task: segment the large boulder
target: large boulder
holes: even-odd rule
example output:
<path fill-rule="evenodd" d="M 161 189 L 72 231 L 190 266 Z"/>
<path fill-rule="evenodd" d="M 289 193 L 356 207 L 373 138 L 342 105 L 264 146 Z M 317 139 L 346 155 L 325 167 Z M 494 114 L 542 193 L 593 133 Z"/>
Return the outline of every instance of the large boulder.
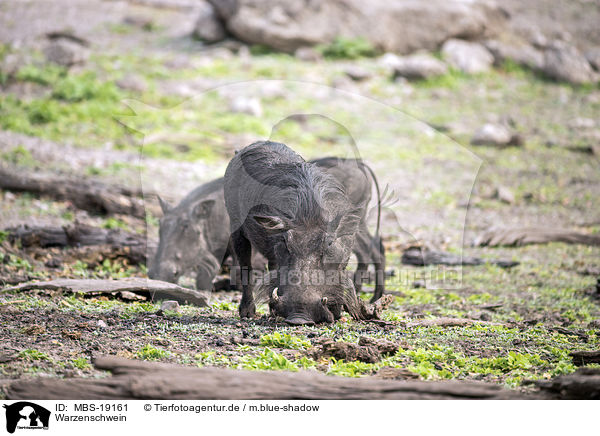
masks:
<path fill-rule="evenodd" d="M 475 74 L 485 72 L 489 70 L 494 61 L 492 54 L 481 44 L 457 39 L 450 39 L 444 43 L 442 50 L 442 54 L 445 61 L 456 68 L 468 74 Z"/>
<path fill-rule="evenodd" d="M 539 50 L 528 44 L 522 43 L 507 43 L 497 40 L 489 40 L 484 43 L 486 47 L 494 57 L 494 65 L 501 65 L 504 61 L 509 60 L 533 70 L 542 70 L 544 63 L 544 54 Z"/>
<path fill-rule="evenodd" d="M 226 36 L 226 30 L 219 14 L 215 8 L 209 2 L 203 2 L 199 4 L 198 13 L 199 13 L 194 30 L 194 36 L 199 39 L 208 43 L 214 43 L 223 40 Z"/>
<path fill-rule="evenodd" d="M 505 23 L 506 13 L 496 5 L 483 0 L 431 0 L 426 2 L 421 0 L 370 0 L 368 6 L 361 0 L 333 0 L 323 1 L 301 0 L 237 0 L 236 7 L 228 8 L 226 21 L 228 30 L 238 38 L 249 43 L 265 45 L 281 51 L 293 52 L 300 47 L 330 42 L 339 36 L 349 38 L 365 37 L 378 50 L 406 54 L 420 49 L 435 50 L 446 40 L 452 38 L 478 39 L 495 34 Z"/>
<path fill-rule="evenodd" d="M 45 47 L 44 52 L 47 61 L 53 63 L 63 66 L 68 67 L 85 62 L 89 56 L 89 52 L 85 46 L 73 39 L 67 38 L 58 38 L 50 41 Z"/>
<path fill-rule="evenodd" d="M 600 71 L 600 47 L 595 47 L 595 48 L 588 50 L 585 54 L 585 56 L 587 60 L 590 64 L 596 71 Z"/>
<path fill-rule="evenodd" d="M 555 41 L 544 51 L 544 61 L 543 72 L 550 77 L 557 80 L 569 82 L 575 84 L 581 84 L 592 83 L 598 81 L 598 74 L 594 72 L 590 64 L 583 54 L 580 53 L 574 46 L 562 41 Z"/>

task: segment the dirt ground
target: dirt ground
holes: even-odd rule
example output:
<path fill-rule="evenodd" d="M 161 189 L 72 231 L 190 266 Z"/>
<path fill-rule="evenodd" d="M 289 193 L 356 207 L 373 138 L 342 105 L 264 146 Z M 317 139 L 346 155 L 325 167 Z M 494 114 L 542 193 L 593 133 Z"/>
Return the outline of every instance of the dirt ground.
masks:
<path fill-rule="evenodd" d="M 103 377 L 90 365 L 93 355 L 114 354 L 130 358 L 249 369 L 308 370 L 343 376 L 375 376 L 387 367 L 402 369 L 401 378 L 486 380 L 526 391 L 526 380 L 549 378 L 576 370 L 569 353 L 576 350 L 598 350 L 600 341 L 600 248 L 556 243 L 510 248 L 471 247 L 474 238 L 489 228 L 537 225 L 600 233 L 600 176 L 598 156 L 589 151 L 600 136 L 600 87 L 554 83 L 528 70 L 509 65 L 472 77 L 452 71 L 440 79 L 412 83 L 394 81 L 378 59 L 306 61 L 233 42 L 207 47 L 189 36 L 195 19 L 184 1 L 171 8 L 150 7 L 140 2 L 95 1 L 43 2 L 4 2 L 0 6 L 0 58 L 16 54 L 21 68 L 0 87 L 0 160 L 25 172 L 74 175 L 143 189 L 147 201 L 156 206 L 155 192 L 175 202 L 196 186 L 221 175 L 234 150 L 257 139 L 272 138 L 286 143 L 307 158 L 358 153 L 371 165 L 387 192 L 382 223 L 388 266 L 396 275 L 385 284 L 395 297 L 381 322 L 342 320 L 327 326 L 292 328 L 269 318 L 267 307 L 260 307 L 260 319 L 241 321 L 236 311 L 240 296 L 237 292 L 213 292 L 209 307 L 182 306 L 179 312 L 160 311 L 160 303 L 49 291 L 7 292 L 10 285 L 37 279 L 146 277 L 147 268 L 101 251 L 78 248 L 26 249 L 8 242 L 6 232 L 0 232 L 0 384 L 24 377 Z M 125 215 L 105 216 L 79 210 L 71 202 L 0 190 L 0 230 L 23 224 L 60 226 L 75 222 L 147 235 L 156 241 L 159 216 L 148 214 L 146 221 Z M 415 241 L 453 253 L 521 262 L 507 270 L 490 264 L 462 268 L 459 284 L 442 290 L 419 287 L 422 277 L 440 271 L 435 267 L 412 267 L 401 264 L 401 250 Z M 542 1 L 505 3 L 524 22 L 540 14 L 539 27 L 547 33 L 559 13 L 562 28 L 570 32 L 580 45 L 600 43 L 597 31 L 590 26 L 599 11 L 594 2 L 559 2 L 556 9 Z M 91 41 L 88 61 L 66 72 L 43 63 L 44 33 L 66 29 Z M 363 337 L 393 341 L 399 350 L 373 363 L 318 355 L 324 337 L 355 344 Z M 487 121 L 507 121 L 525 140 L 521 147 L 501 148 L 469 145 L 473 132 Z M 443 318 L 470 320 L 465 326 L 428 325 L 425 321 Z M 353 82 L 346 73 L 350 67 L 367 71 L 367 80 Z M 230 108 L 258 99 L 261 114 Z M 495 195 L 499 188 L 508 190 L 514 198 L 507 203 Z M 288 119 L 296 114 L 325 114 Z"/>

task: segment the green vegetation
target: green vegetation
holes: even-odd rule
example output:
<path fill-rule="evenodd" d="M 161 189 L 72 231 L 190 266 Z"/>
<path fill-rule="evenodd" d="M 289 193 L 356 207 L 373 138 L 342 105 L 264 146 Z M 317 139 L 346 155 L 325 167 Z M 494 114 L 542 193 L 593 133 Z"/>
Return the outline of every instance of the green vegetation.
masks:
<path fill-rule="evenodd" d="M 334 41 L 329 44 L 323 45 L 317 48 L 322 54 L 324 57 L 332 59 L 357 59 L 363 57 L 371 57 L 376 55 L 377 53 L 371 43 L 364 38 L 351 38 L 337 37 Z"/>
<path fill-rule="evenodd" d="M 76 368 L 82 370 L 87 370 L 92 369 L 92 365 L 89 362 L 85 357 L 80 357 L 72 359 L 71 364 Z"/>
<path fill-rule="evenodd" d="M 298 349 L 306 349 L 311 347 L 310 342 L 306 338 L 294 336 L 287 333 L 283 334 L 279 332 L 274 332 L 274 333 L 261 336 L 260 341 L 260 345 L 262 346 L 279 348 Z"/>
<path fill-rule="evenodd" d="M 44 352 L 39 351 L 35 349 L 27 349 L 23 350 L 19 353 L 19 357 L 24 360 L 29 362 L 34 361 L 46 360 L 47 361 L 51 360 L 48 354 Z"/>
<path fill-rule="evenodd" d="M 151 344 L 147 344 L 139 350 L 136 355 L 139 359 L 146 360 L 158 360 L 169 357 L 171 353 L 169 351 L 159 348 L 155 347 Z"/>
<path fill-rule="evenodd" d="M 289 360 L 284 356 L 266 347 L 262 353 L 257 356 L 246 356 L 241 359 L 240 368 L 254 370 L 277 370 L 298 371 L 298 366 L 293 362 Z"/>

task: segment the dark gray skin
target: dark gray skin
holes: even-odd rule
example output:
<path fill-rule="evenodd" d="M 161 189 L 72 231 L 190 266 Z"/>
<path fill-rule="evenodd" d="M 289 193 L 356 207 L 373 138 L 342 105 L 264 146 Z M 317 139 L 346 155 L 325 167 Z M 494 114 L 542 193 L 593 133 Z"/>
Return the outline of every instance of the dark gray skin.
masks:
<path fill-rule="evenodd" d="M 363 282 L 367 279 L 368 265 L 373 263 L 375 270 L 375 290 L 371 302 L 378 300 L 383 294 L 385 290 L 385 251 L 379 233 L 380 209 L 380 198 L 378 182 L 374 173 L 363 161 L 355 159 L 346 159 L 334 157 L 326 157 L 310 161 L 310 162 L 324 169 L 344 186 L 345 191 L 352 203 L 357 206 L 370 204 L 372 190 L 371 179 L 375 185 L 378 196 L 378 210 L 376 236 L 372 236 L 368 230 L 366 222 L 367 208 L 363 208 L 354 246 L 353 251 L 357 259 L 357 267 L 353 281 L 357 293 L 361 291 Z"/>
<path fill-rule="evenodd" d="M 160 239 L 158 249 L 148 272 L 150 278 L 176 283 L 180 276 L 185 272 L 196 271 L 196 289 L 207 290 L 212 289 L 212 281 L 219 271 L 228 250 L 229 238 L 229 217 L 226 210 L 223 195 L 223 179 L 221 178 L 200 186 L 188 194 L 175 208 L 160 200 L 164 216 L 160 221 Z"/>
<path fill-rule="evenodd" d="M 257 250 L 267 258 L 271 277 L 261 285 L 261 291 L 267 290 L 271 314 L 284 318 L 290 325 L 311 325 L 324 322 L 330 323 L 339 318 L 344 307 L 353 317 L 360 317 L 358 302 L 352 281 L 344 274 L 365 204 L 357 208 L 350 200 L 339 182 L 316 165 L 308 163 L 284 144 L 266 141 L 254 143 L 238 152 L 228 165 L 225 175 L 224 195 L 232 232 L 232 248 L 241 268 L 252 273 L 251 258 L 252 250 Z M 254 285 L 244 280 L 242 284 L 242 298 L 239 309 L 241 317 L 252 317 L 256 314 L 252 289 Z M 310 281 L 309 276 L 320 273 L 336 278 L 330 282 Z"/>

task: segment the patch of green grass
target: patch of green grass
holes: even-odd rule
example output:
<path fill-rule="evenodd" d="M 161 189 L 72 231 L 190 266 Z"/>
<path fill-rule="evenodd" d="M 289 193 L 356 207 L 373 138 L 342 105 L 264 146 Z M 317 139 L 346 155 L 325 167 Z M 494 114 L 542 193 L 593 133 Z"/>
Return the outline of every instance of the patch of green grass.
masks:
<path fill-rule="evenodd" d="M 293 362 L 289 360 L 284 356 L 266 347 L 262 353 L 257 356 L 246 356 L 242 358 L 238 366 L 240 368 L 254 370 L 275 370 L 298 371 L 298 366 Z"/>
<path fill-rule="evenodd" d="M 125 230 L 129 230 L 129 228 L 128 224 L 124 222 L 124 221 L 117 218 L 111 217 L 109 217 L 104 220 L 102 224 L 102 227 L 106 229 L 115 229 L 119 228 Z"/>
<path fill-rule="evenodd" d="M 4 230 L 0 230 L 0 244 L 1 244 L 5 241 L 6 241 L 9 235 L 9 232 Z M 4 253 L 1 253 L 0 254 L 2 254 L 2 258 L 0 259 L 0 263 L 3 262 L 4 257 Z"/>
<path fill-rule="evenodd" d="M 459 89 L 464 84 L 471 80 L 471 76 L 451 67 L 445 75 L 435 76 L 419 81 L 415 82 L 416 85 L 425 88 L 443 88 L 453 90 Z"/>
<path fill-rule="evenodd" d="M 226 356 L 221 355 L 217 355 L 215 351 L 208 351 L 206 352 L 199 353 L 194 356 L 196 360 L 197 366 L 201 367 L 204 366 L 231 366 L 231 360 Z"/>
<path fill-rule="evenodd" d="M 79 357 L 71 360 L 71 364 L 76 368 L 81 370 L 85 370 L 92 369 L 92 365 L 89 362 L 85 357 Z"/>
<path fill-rule="evenodd" d="M 136 268 L 132 266 L 128 266 L 117 260 L 104 259 L 101 264 L 97 266 L 94 270 L 94 276 L 101 278 L 123 278 L 133 276 L 136 272 Z"/>
<path fill-rule="evenodd" d="M 260 341 L 260 346 L 281 348 L 296 349 L 306 349 L 311 347 L 311 343 L 304 337 L 294 336 L 287 333 L 274 332 L 274 333 L 261 336 Z"/>
<path fill-rule="evenodd" d="M 43 360 L 50 361 L 51 359 L 48 354 L 35 349 L 25 349 L 20 352 L 18 356 L 22 359 L 28 361 L 38 361 Z"/>
<path fill-rule="evenodd" d="M 1 158 L 6 161 L 14 165 L 21 166 L 32 166 L 35 162 L 35 160 L 27 149 L 21 145 L 18 145 L 10 150 L 1 154 Z"/>
<path fill-rule="evenodd" d="M 27 65 L 19 69 L 16 75 L 17 80 L 37 83 L 43 85 L 50 85 L 55 83 L 67 74 L 67 70 L 63 67 L 53 64 L 44 64 L 41 66 L 31 65 Z"/>
<path fill-rule="evenodd" d="M 162 349 L 154 346 L 150 344 L 147 344 L 139 350 L 136 354 L 137 358 L 144 360 L 158 360 L 166 358 L 172 354 L 167 350 Z"/>
<path fill-rule="evenodd" d="M 342 360 L 337 360 L 334 358 L 332 358 L 327 372 L 328 375 L 335 375 L 347 377 L 359 377 L 372 372 L 377 369 L 377 365 L 375 364 L 368 363 L 357 361 L 346 362 Z"/>
<path fill-rule="evenodd" d="M 113 82 L 105 82 L 99 81 L 94 73 L 90 72 L 86 72 L 78 75 L 70 75 L 60 80 L 54 85 L 52 96 L 57 99 L 70 102 L 78 102 L 86 100 L 113 101 L 119 100 L 122 96 Z"/>
<path fill-rule="evenodd" d="M 220 302 L 216 302 L 212 304 L 212 307 L 219 310 L 229 311 L 233 311 L 237 310 L 237 305 L 231 302 L 221 301 Z"/>
<path fill-rule="evenodd" d="M 334 59 L 357 59 L 363 57 L 371 57 L 376 56 L 377 52 L 371 43 L 363 37 L 355 38 L 351 38 L 337 37 L 335 40 L 328 44 L 318 46 L 317 49 L 325 58 Z"/>

